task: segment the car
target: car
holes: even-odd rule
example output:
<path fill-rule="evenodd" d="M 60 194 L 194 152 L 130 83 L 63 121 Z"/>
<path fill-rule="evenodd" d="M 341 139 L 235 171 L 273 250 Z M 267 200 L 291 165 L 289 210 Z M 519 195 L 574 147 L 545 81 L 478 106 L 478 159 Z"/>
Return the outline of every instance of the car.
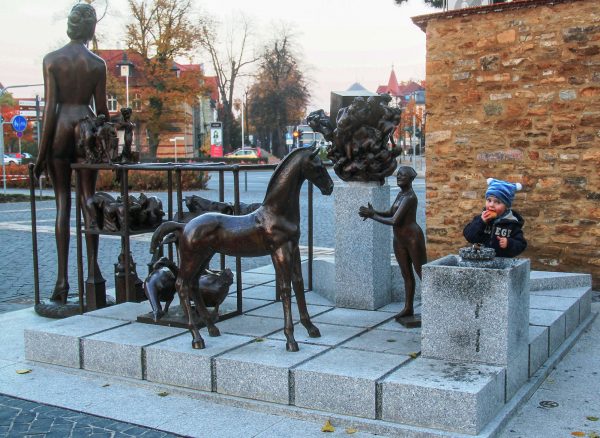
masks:
<path fill-rule="evenodd" d="M 21 158 L 17 158 L 16 156 L 8 154 L 4 154 L 3 161 L 4 164 L 7 165 L 20 165 L 22 162 Z"/>
<path fill-rule="evenodd" d="M 225 154 L 225 157 L 229 158 L 240 159 L 256 159 L 260 157 L 260 154 L 256 149 L 252 148 L 246 148 L 242 149 L 238 149 L 231 153 Z"/>

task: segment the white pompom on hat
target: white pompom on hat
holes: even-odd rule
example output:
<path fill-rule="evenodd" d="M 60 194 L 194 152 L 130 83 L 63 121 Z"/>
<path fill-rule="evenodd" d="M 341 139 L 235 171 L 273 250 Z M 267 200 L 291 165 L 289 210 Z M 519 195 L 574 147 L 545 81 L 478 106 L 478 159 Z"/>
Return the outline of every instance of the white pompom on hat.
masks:
<path fill-rule="evenodd" d="M 522 185 L 519 183 L 513 183 L 500 180 L 492 178 L 488 178 L 487 181 L 488 186 L 485 197 L 492 196 L 496 197 L 508 207 L 510 208 L 512 204 L 516 192 L 522 189 Z"/>

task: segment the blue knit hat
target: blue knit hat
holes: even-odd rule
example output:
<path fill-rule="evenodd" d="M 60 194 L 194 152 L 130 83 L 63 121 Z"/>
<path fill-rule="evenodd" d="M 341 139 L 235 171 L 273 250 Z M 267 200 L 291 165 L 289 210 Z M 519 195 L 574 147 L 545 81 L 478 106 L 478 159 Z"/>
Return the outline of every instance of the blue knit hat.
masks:
<path fill-rule="evenodd" d="M 485 197 L 493 196 L 497 198 L 502 202 L 509 208 L 510 208 L 516 192 L 522 189 L 522 185 L 519 183 L 512 183 L 492 178 L 488 178 L 487 181 L 488 187 L 486 192 Z"/>

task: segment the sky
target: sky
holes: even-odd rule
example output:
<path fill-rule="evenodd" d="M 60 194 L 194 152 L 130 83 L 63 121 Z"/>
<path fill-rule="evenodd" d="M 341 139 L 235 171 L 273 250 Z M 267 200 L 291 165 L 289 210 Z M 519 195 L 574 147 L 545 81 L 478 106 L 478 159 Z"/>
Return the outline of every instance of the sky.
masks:
<path fill-rule="evenodd" d="M 393 0 L 218 0 L 194 0 L 196 8 L 190 14 L 210 14 L 222 23 L 223 34 L 232 29 L 242 13 L 250 21 L 254 30 L 253 40 L 257 51 L 274 33 L 274 29 L 283 26 L 293 31 L 302 66 L 307 73 L 311 97 L 308 110 L 323 108 L 328 111 L 331 91 L 345 90 L 355 82 L 359 82 L 370 91 L 375 91 L 378 85 L 386 84 L 393 66 L 399 81 L 413 79 L 425 79 L 425 35 L 409 18 L 438 11 L 427 6 L 420 0 L 411 0 L 399 7 Z M 5 86 L 39 84 L 43 82 L 41 65 L 45 54 L 62 46 L 68 42 L 66 34 L 66 17 L 75 0 L 36 0 L 22 1 L 0 0 L 0 9 L 4 12 L 0 29 L 0 82 Z M 126 0 L 96 0 L 101 5 L 108 1 L 108 15 L 96 27 L 101 49 L 124 48 L 124 34 L 129 14 Z M 10 90 L 15 97 L 33 97 L 37 93 L 43 95 L 43 87 L 29 87 Z M 192 62 L 205 64 L 207 74 L 211 73 L 210 61 L 204 53 L 194 54 Z M 241 83 L 235 94 L 240 97 L 245 84 Z"/>

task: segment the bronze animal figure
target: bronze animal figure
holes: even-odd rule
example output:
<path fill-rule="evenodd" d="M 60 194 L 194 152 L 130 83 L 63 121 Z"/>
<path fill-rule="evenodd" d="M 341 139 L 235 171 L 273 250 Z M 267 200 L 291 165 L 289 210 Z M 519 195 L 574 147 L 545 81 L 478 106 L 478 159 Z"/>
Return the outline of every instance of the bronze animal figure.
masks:
<path fill-rule="evenodd" d="M 276 272 L 276 288 L 282 299 L 284 318 L 284 330 L 287 351 L 299 351 L 298 345 L 294 338 L 291 305 L 291 287 L 293 286 L 302 323 L 311 337 L 320 337 L 320 331 L 311 321 L 307 310 L 302 276 L 299 245 L 300 231 L 300 208 L 299 201 L 301 186 L 307 179 L 317 186 L 324 195 L 330 195 L 333 190 L 333 182 L 321 160 L 318 156 L 318 148 L 298 148 L 286 156 L 272 174 L 262 206 L 253 212 L 242 216 L 232 216 L 216 213 L 207 213 L 193 219 L 188 223 L 165 222 L 161 226 L 161 234 L 176 233 L 180 264 L 176 285 L 180 300 L 188 318 L 188 326 L 193 336 L 192 347 L 198 349 L 205 348 L 205 343 L 200 334 L 191 305 L 192 299 L 196 304 L 196 309 L 202 321 L 207 327 L 210 336 L 219 336 L 220 332 L 211 320 L 198 286 L 199 278 L 211 257 L 217 252 L 231 256 L 252 257 L 270 255 Z M 163 239 L 154 233 L 153 242 L 159 242 Z"/>

